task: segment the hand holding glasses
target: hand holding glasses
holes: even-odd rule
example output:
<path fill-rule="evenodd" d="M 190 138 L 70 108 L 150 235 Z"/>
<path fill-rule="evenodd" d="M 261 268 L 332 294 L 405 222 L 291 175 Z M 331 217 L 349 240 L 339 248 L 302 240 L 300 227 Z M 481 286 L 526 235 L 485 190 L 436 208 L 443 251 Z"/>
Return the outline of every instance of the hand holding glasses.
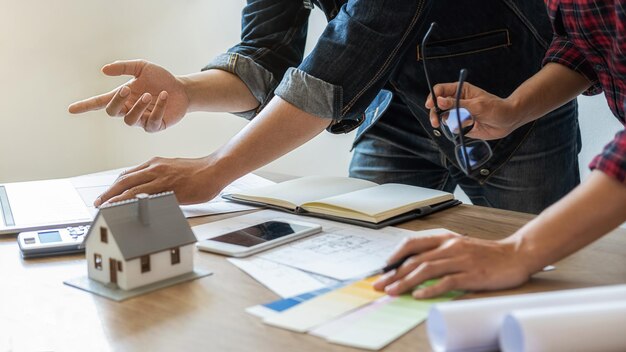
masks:
<path fill-rule="evenodd" d="M 475 119 L 467 109 L 460 107 L 460 103 L 462 91 L 462 87 L 467 75 L 467 69 L 460 69 L 459 82 L 456 93 L 456 100 L 454 108 L 446 110 L 441 110 L 438 105 L 428 73 L 426 62 L 426 44 L 432 31 L 437 26 L 434 21 L 422 39 L 422 54 L 423 58 L 424 72 L 433 102 L 435 112 L 439 120 L 441 131 L 446 137 L 455 144 L 455 154 L 459 168 L 466 174 L 470 174 L 472 171 L 486 163 L 492 157 L 492 151 L 487 141 L 476 139 L 467 140 L 466 134 L 474 127 Z"/>

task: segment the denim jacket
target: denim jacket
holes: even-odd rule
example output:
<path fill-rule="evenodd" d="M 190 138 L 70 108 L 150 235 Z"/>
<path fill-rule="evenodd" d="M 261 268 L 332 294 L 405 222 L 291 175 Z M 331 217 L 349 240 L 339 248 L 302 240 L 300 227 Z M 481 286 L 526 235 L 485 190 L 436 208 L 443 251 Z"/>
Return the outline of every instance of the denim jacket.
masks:
<path fill-rule="evenodd" d="M 437 21 L 439 25 L 431 37 L 427 52 L 429 71 L 433 84 L 457 81 L 460 68 L 468 68 L 468 81 L 502 97 L 506 96 L 541 67 L 541 61 L 553 35 L 543 0 L 485 0 L 463 1 L 425 0 L 314 0 L 314 4 L 324 12 L 329 22 L 311 53 L 303 58 L 310 6 L 303 0 L 249 0 L 243 11 L 241 42 L 210 62 L 204 69 L 220 69 L 239 75 L 260 103 L 258 109 L 239 114 L 251 120 L 275 94 L 308 113 L 334 120 L 327 130 L 334 133 L 346 133 L 360 126 L 357 138 L 381 116 L 394 93 L 403 99 L 417 119 L 436 141 L 437 134 L 430 125 L 424 103 L 429 91 L 425 81 L 421 61 L 423 54 L 420 42 L 431 22 Z M 514 150 L 529 132 L 530 126 L 518 129 L 494 150 Z M 453 155 L 453 144 L 441 141 L 441 149 L 447 155 Z M 503 153 L 501 161 L 495 154 L 492 163 L 502 163 L 512 153 Z"/>

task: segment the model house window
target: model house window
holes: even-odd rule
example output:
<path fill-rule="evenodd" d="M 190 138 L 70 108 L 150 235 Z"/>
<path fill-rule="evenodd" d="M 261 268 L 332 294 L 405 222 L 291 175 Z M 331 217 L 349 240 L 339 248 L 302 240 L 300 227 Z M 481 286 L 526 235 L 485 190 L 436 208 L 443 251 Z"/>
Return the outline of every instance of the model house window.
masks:
<path fill-rule="evenodd" d="M 140 259 L 141 263 L 141 271 L 142 273 L 149 272 L 150 270 L 150 256 L 148 255 L 144 256 L 143 255 Z"/>
<path fill-rule="evenodd" d="M 122 272 L 123 270 L 122 266 L 122 262 L 121 261 L 117 261 L 117 268 L 119 272 Z"/>
<path fill-rule="evenodd" d="M 100 254 L 94 253 L 94 261 L 95 269 L 100 270 L 102 270 L 102 257 Z"/>
<path fill-rule="evenodd" d="M 172 265 L 180 263 L 180 250 L 177 246 L 177 248 L 173 248 L 170 250 L 171 258 L 171 263 Z"/>
<path fill-rule="evenodd" d="M 108 243 L 108 232 L 107 228 L 103 227 L 101 227 L 100 230 L 100 234 L 101 242 L 104 243 Z"/>

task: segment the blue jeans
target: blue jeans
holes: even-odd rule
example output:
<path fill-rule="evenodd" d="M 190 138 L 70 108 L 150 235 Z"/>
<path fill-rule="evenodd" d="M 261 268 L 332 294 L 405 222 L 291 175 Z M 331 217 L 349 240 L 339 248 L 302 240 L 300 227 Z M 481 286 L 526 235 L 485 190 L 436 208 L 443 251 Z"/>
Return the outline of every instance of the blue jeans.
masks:
<path fill-rule="evenodd" d="M 354 153 L 349 175 L 379 182 L 399 182 L 451 191 L 458 185 L 465 191 L 474 204 L 532 213 L 538 213 L 566 194 L 579 183 L 578 154 L 581 145 L 575 100 L 532 123 L 524 125 L 504 138 L 490 142 L 494 156 L 485 164 L 467 176 L 457 167 L 453 143 L 431 126 L 424 102 L 429 92 L 424 76 L 422 59 L 426 54 L 432 84 L 457 81 L 460 68 L 468 69 L 467 81 L 501 97 L 507 97 L 522 83 L 540 69 L 550 36 L 550 25 L 542 2 L 503 0 L 484 0 L 476 2 L 458 2 L 434 1 L 423 21 L 427 23 L 435 21 L 439 24 L 425 51 L 420 42 L 427 27 L 423 26 L 413 43 L 414 49 L 405 54 L 382 91 L 366 111 L 364 123 L 359 127 L 354 146 Z"/>
<path fill-rule="evenodd" d="M 433 139 L 429 136 L 404 104 L 394 99 L 382 118 L 357 139 L 350 168 L 350 176 L 382 183 L 401 183 L 453 192 L 458 184 L 475 205 L 494 207 L 531 213 L 538 213 L 567 193 L 580 182 L 577 156 L 580 146 L 577 120 L 570 117 L 576 114 L 576 104 L 568 104 L 537 121 L 528 135 L 505 163 L 484 180 L 478 180 L 465 174 L 449 160 Z"/>

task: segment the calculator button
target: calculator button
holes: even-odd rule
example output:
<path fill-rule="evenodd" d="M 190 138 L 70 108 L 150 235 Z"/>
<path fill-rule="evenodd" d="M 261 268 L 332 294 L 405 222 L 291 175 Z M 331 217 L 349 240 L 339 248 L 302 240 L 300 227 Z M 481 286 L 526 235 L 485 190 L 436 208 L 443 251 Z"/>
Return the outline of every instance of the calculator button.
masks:
<path fill-rule="evenodd" d="M 28 238 L 24 238 L 24 243 L 27 244 L 34 244 L 35 242 L 35 238 L 33 237 L 26 237 Z"/>

